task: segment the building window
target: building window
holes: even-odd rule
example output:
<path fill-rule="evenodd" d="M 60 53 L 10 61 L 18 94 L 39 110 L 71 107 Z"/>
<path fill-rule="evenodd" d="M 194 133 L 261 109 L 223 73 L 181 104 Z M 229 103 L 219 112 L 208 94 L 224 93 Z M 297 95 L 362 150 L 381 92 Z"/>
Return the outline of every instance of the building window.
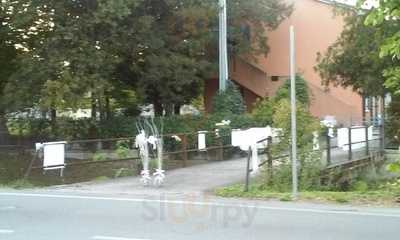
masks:
<path fill-rule="evenodd" d="M 271 81 L 275 82 L 279 81 L 280 77 L 279 79 L 279 76 L 271 76 Z"/>

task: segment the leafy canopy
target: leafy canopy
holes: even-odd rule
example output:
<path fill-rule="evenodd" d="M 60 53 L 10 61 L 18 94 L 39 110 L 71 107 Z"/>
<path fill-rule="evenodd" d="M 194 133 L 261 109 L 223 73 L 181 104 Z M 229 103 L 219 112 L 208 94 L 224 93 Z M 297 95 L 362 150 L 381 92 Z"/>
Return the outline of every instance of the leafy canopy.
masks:
<path fill-rule="evenodd" d="M 382 58 L 380 52 L 380 46 L 385 41 L 385 37 L 393 33 L 395 29 L 390 25 L 382 25 L 382 28 L 375 28 L 364 24 L 367 15 L 351 10 L 344 10 L 343 8 L 341 12 L 345 21 L 344 29 L 335 43 L 329 47 L 326 53 L 319 53 L 318 58 L 318 63 L 315 68 L 319 73 L 325 86 L 329 87 L 330 84 L 339 85 L 346 87 L 350 87 L 361 94 L 372 96 L 382 96 L 385 91 L 383 72 L 385 68 L 392 66 L 396 63 L 391 59 L 386 57 Z"/>
<path fill-rule="evenodd" d="M 246 111 L 246 106 L 245 106 L 243 98 L 237 86 L 233 82 L 229 82 L 226 91 L 222 92 L 220 92 L 214 97 L 213 102 L 213 107 L 212 112 L 217 115 L 240 115 L 245 113 Z"/>
<path fill-rule="evenodd" d="M 282 100 L 290 101 L 290 80 L 288 79 L 278 90 L 276 94 L 273 98 L 268 98 L 261 100 L 257 101 L 253 110 L 252 114 L 256 120 L 264 125 L 264 126 L 273 124 L 273 117 L 277 109 L 276 106 Z M 310 95 L 309 90 L 307 84 L 305 80 L 301 75 L 296 75 L 296 96 L 298 103 L 302 105 L 303 107 L 308 108 L 310 101 Z"/>
<path fill-rule="evenodd" d="M 90 0 L 68 1 L 39 0 L 35 1 L 22 0 L 20 1 L 2 1 L 1 4 L 8 7 L 6 12 L 7 22 L 4 26 L 11 30 L 15 37 L 11 42 L 18 52 L 16 69 L 5 86 L 7 104 L 9 111 L 38 106 L 47 109 L 83 108 L 88 106 L 88 99 L 100 109 L 106 108 L 110 99 L 129 90 L 145 103 L 152 103 L 160 109 L 191 102 L 201 93 L 203 81 L 217 71 L 218 40 L 218 2 L 213 0 Z M 274 28 L 291 13 L 291 7 L 280 0 L 253 0 L 243 1 L 233 0 L 228 2 L 229 22 L 229 48 L 231 54 L 246 54 L 250 56 L 268 53 L 266 30 Z"/>
<path fill-rule="evenodd" d="M 385 78 L 385 82 L 384 85 L 389 89 L 396 94 L 400 94 L 400 68 L 398 64 L 400 57 L 400 11 L 400 2 L 396 0 L 387 0 L 385 1 L 379 1 L 379 6 L 368 13 L 368 15 L 365 20 L 365 24 L 379 30 L 389 27 L 393 29 L 391 32 L 384 36 L 383 41 L 379 44 L 380 50 L 380 57 L 384 58 L 386 57 L 392 60 L 392 64 L 390 64 L 383 69 L 383 74 Z"/>

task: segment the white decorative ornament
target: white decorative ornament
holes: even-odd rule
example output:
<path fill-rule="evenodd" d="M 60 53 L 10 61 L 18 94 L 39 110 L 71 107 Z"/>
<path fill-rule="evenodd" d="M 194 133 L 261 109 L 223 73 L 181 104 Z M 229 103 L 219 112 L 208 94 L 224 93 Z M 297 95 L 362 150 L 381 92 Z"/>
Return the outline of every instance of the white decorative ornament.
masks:
<path fill-rule="evenodd" d="M 160 169 L 156 169 L 155 173 L 153 174 L 154 178 L 154 182 L 152 183 L 156 186 L 159 186 L 163 184 L 165 179 L 165 170 Z"/>
<path fill-rule="evenodd" d="M 150 175 L 150 171 L 148 170 L 142 170 L 141 173 L 141 178 L 140 180 L 142 184 L 146 186 L 149 185 L 149 184 L 151 181 L 152 180 Z"/>
<path fill-rule="evenodd" d="M 230 120 L 223 120 L 222 122 L 218 123 L 216 123 L 216 126 L 228 126 L 232 123 L 231 122 Z"/>
<path fill-rule="evenodd" d="M 157 186 L 162 185 L 165 179 L 165 172 L 162 168 L 163 158 L 163 140 L 153 120 L 152 119 L 151 124 L 148 120 L 144 120 L 144 124 L 148 126 L 148 128 L 152 135 L 148 137 L 147 136 L 143 126 L 140 126 L 139 122 L 137 126 L 140 134 L 136 136 L 136 140 L 135 145 L 139 150 L 140 158 L 142 162 L 143 166 L 143 170 L 141 172 L 141 177 L 140 181 L 146 186 L 152 183 Z M 156 150 L 157 162 L 157 167 L 153 174 L 154 180 L 152 181 L 151 171 L 149 168 L 149 164 L 150 160 L 149 155 L 149 145 L 151 145 L 151 149 Z"/>
<path fill-rule="evenodd" d="M 179 136 L 175 135 L 171 137 L 173 138 L 173 139 L 178 142 L 181 142 L 182 140 Z"/>

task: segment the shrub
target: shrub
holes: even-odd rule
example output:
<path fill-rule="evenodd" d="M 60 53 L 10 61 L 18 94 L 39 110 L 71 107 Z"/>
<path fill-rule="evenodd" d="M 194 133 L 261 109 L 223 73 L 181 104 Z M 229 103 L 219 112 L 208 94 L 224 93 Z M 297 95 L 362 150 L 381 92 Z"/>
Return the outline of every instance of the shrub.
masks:
<path fill-rule="evenodd" d="M 238 114 L 236 115 L 244 114 L 246 111 L 246 106 L 245 106 L 243 98 L 237 86 L 233 82 L 229 82 L 226 91 L 222 92 L 220 92 L 214 97 L 213 102 L 213 114 L 223 115 L 227 115 Z"/>
<path fill-rule="evenodd" d="M 310 95 L 309 93 L 307 84 L 305 80 L 302 76 L 298 75 L 296 77 L 296 100 L 305 106 L 308 106 L 310 102 Z M 289 99 L 290 97 L 290 93 L 291 83 L 289 78 L 285 83 L 277 92 L 275 98 L 276 101 L 279 101 L 283 99 Z"/>
<path fill-rule="evenodd" d="M 353 191 L 361 192 L 365 192 L 368 191 L 369 188 L 368 183 L 367 183 L 364 181 L 357 181 L 351 185 L 353 186 L 351 187 Z"/>
<path fill-rule="evenodd" d="M 389 107 L 388 111 L 388 115 L 385 128 L 385 133 L 388 139 L 387 145 L 391 145 L 390 147 L 398 148 L 400 144 L 400 97 L 396 96 L 394 96 L 392 101 Z"/>
<path fill-rule="evenodd" d="M 272 99 L 267 98 L 262 100 L 258 100 L 255 105 L 255 107 L 252 112 L 252 115 L 257 123 L 261 124 L 265 126 L 272 125 L 275 101 Z"/>
<path fill-rule="evenodd" d="M 320 151 L 313 151 L 313 133 L 320 130 L 319 122 L 315 119 L 311 115 L 302 104 L 299 103 L 297 110 L 297 143 L 299 167 L 299 185 L 302 190 L 307 190 L 318 189 L 320 185 L 321 155 Z M 284 154 L 289 152 L 291 139 L 291 126 L 290 103 L 286 98 L 276 102 L 274 108 L 273 123 L 273 127 L 282 129 L 280 144 L 274 146 L 272 150 L 275 156 Z M 267 173 L 264 176 L 264 185 L 267 187 L 272 187 L 280 191 L 290 190 L 292 174 L 291 169 L 291 162 L 289 158 L 280 159 L 279 165 L 274 170 L 273 180 Z"/>

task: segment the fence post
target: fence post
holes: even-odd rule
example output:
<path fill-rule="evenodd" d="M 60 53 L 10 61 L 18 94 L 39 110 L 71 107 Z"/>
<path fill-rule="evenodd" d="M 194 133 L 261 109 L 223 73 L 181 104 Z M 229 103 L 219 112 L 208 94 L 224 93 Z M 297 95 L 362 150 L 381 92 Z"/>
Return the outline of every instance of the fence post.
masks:
<path fill-rule="evenodd" d="M 224 157 L 224 153 L 223 140 L 221 136 L 217 136 L 217 141 L 219 148 L 217 150 L 217 155 L 218 155 L 217 157 L 219 161 L 222 161 Z"/>
<path fill-rule="evenodd" d="M 366 155 L 368 158 L 369 154 L 369 129 L 367 125 L 365 128 L 366 139 L 365 137 L 366 141 Z"/>
<path fill-rule="evenodd" d="M 250 163 L 252 152 L 251 146 L 250 145 L 248 152 L 247 160 L 246 171 L 246 175 L 245 188 L 245 192 L 248 192 L 249 190 L 250 173 Z"/>
<path fill-rule="evenodd" d="M 349 139 L 348 143 L 349 149 L 348 156 L 348 160 L 351 161 L 352 159 L 352 129 L 351 126 L 348 130 L 348 141 Z"/>
<path fill-rule="evenodd" d="M 268 169 L 269 183 L 272 183 L 273 179 L 273 163 L 271 147 L 272 149 L 272 137 L 270 136 L 267 141 L 268 141 L 267 153 L 268 163 Z"/>
<path fill-rule="evenodd" d="M 383 141 L 385 141 L 384 137 L 385 139 L 384 129 L 383 122 L 380 126 L 380 151 L 381 155 L 383 155 L 385 148 L 385 142 Z"/>
<path fill-rule="evenodd" d="M 331 136 L 330 138 L 329 131 L 326 136 L 327 146 L 326 145 L 327 157 L 327 165 L 330 166 L 331 164 Z"/>
<path fill-rule="evenodd" d="M 182 151 L 183 167 L 187 167 L 187 162 L 188 158 L 187 147 L 188 144 L 187 135 L 182 135 L 182 146 L 181 144 L 182 148 L 181 151 Z"/>

